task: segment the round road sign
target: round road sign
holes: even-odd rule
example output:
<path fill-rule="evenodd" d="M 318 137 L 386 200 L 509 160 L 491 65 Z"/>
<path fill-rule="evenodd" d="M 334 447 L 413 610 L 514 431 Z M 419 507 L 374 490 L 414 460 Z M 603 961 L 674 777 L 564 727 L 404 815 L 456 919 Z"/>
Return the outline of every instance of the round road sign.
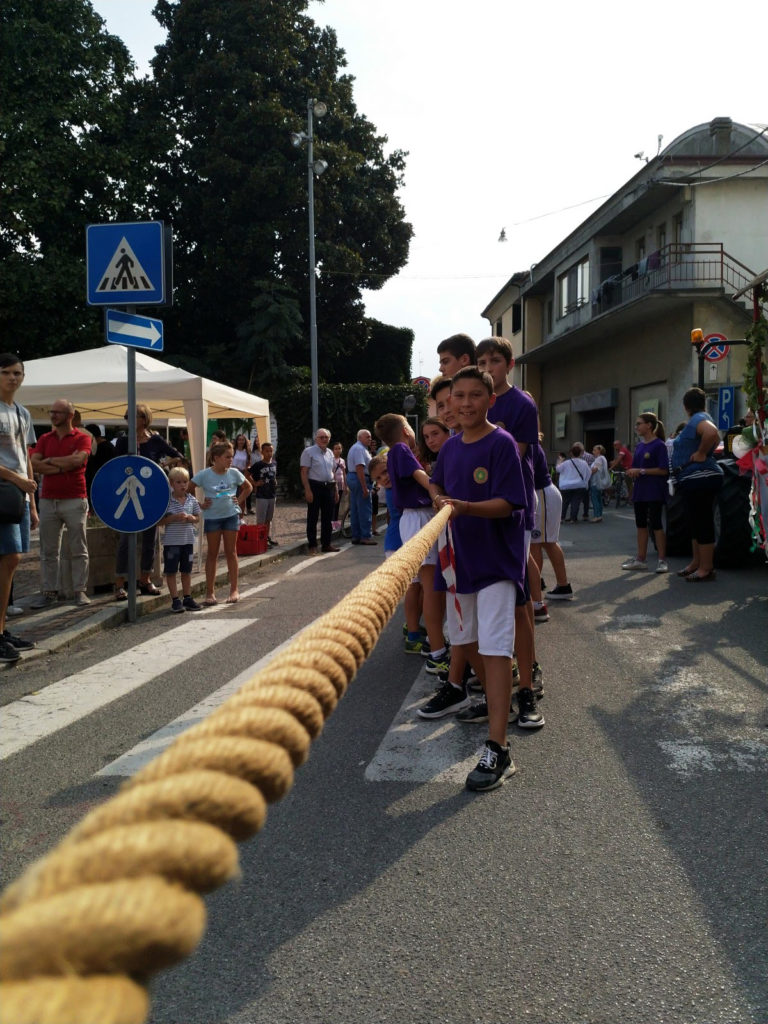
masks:
<path fill-rule="evenodd" d="M 727 339 L 725 335 L 715 332 L 705 336 L 703 344 L 705 346 L 712 343 L 710 348 L 705 352 L 703 358 L 708 361 L 714 363 L 721 361 L 730 353 L 730 347 L 727 343 Z"/>

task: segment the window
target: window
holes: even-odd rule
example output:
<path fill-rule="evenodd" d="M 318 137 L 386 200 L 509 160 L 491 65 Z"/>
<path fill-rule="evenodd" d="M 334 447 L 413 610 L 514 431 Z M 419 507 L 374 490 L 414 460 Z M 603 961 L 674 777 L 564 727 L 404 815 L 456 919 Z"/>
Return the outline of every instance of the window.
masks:
<path fill-rule="evenodd" d="M 522 315 L 521 302 L 515 302 L 512 307 L 512 333 L 515 334 L 521 330 L 522 324 Z"/>
<path fill-rule="evenodd" d="M 580 308 L 587 302 L 589 290 L 589 258 L 587 256 L 558 278 L 558 317 L 561 318 Z"/>
<path fill-rule="evenodd" d="M 666 244 L 667 239 L 666 234 L 666 223 L 663 223 L 657 226 L 656 239 L 657 249 L 662 250 Z"/>
<path fill-rule="evenodd" d="M 497 337 L 502 337 L 503 333 L 502 320 L 500 319 L 495 322 L 494 335 Z"/>
<path fill-rule="evenodd" d="M 646 253 L 646 249 L 645 236 L 642 236 L 636 240 L 635 249 L 635 258 L 638 262 L 644 258 Z"/>

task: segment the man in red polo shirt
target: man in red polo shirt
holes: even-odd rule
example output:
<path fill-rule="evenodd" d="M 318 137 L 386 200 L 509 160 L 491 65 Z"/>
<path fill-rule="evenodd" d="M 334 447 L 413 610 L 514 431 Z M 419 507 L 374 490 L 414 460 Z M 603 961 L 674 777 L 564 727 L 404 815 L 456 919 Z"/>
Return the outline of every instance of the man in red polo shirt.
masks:
<path fill-rule="evenodd" d="M 86 530 L 88 508 L 85 469 L 92 442 L 90 435 L 73 427 L 74 405 L 60 398 L 52 403 L 50 413 L 53 429 L 40 437 L 31 454 L 32 470 L 43 477 L 39 513 L 41 594 L 30 603 L 31 608 L 44 608 L 55 604 L 58 598 L 60 549 L 62 529 L 67 528 L 71 555 L 72 581 L 76 605 L 86 605 L 90 603 L 87 593 L 89 563 Z"/>

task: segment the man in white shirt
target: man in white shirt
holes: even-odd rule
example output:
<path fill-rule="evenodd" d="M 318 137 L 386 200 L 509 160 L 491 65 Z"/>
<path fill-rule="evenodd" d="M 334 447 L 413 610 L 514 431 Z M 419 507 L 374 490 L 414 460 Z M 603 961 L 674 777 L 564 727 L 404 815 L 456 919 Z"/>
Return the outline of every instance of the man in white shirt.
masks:
<path fill-rule="evenodd" d="M 332 434 L 325 428 L 319 428 L 315 436 L 315 444 L 305 448 L 300 457 L 300 472 L 305 498 L 308 504 L 307 517 L 307 539 L 310 554 L 317 554 L 317 522 L 319 516 L 321 523 L 321 550 L 325 553 L 341 550 L 332 545 L 332 520 L 336 490 L 334 471 L 334 457 L 328 446 Z"/>
<path fill-rule="evenodd" d="M 360 429 L 357 434 L 357 441 L 349 450 L 347 457 L 347 478 L 349 491 L 351 538 L 352 544 L 375 545 L 376 541 L 371 536 L 372 517 L 371 506 L 371 482 L 367 472 L 371 457 L 369 447 L 373 435 L 366 429 Z"/>

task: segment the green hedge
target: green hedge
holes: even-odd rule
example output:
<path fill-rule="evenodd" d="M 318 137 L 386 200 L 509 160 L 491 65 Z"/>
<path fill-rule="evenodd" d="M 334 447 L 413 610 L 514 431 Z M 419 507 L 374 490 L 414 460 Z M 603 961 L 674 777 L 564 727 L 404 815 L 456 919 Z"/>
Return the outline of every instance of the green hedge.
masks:
<path fill-rule="evenodd" d="M 356 439 L 357 431 L 364 428 L 371 430 L 377 418 L 388 412 L 403 412 L 403 403 L 406 396 L 413 395 L 417 402 L 413 412 L 421 421 L 427 416 L 427 392 L 420 387 L 409 383 L 393 385 L 373 384 L 320 384 L 318 391 L 319 425 L 331 431 L 331 446 L 338 441 L 342 443 L 344 456 Z M 304 447 L 304 440 L 312 435 L 311 385 L 299 384 L 290 386 L 277 397 L 270 397 L 270 409 L 276 418 L 278 430 L 278 450 L 276 454 L 280 475 L 293 495 L 301 496 L 299 460 Z"/>

